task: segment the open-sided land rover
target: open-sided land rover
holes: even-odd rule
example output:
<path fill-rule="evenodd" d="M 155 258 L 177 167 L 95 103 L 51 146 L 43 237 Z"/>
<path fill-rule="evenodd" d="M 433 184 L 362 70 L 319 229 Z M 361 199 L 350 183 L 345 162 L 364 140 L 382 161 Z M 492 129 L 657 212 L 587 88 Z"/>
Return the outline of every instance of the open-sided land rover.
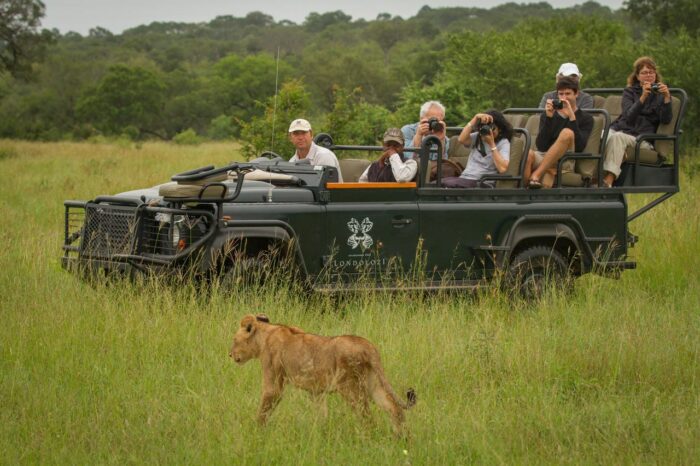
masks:
<path fill-rule="evenodd" d="M 559 173 L 555 189 L 525 190 L 521 176 L 526 153 L 533 140 L 539 109 L 512 109 L 504 111 L 517 129 L 512 145 L 509 172 L 492 178 L 496 188 L 450 189 L 441 187 L 441 159 L 430 163 L 431 154 L 442 152 L 438 138 L 428 138 L 420 148 L 410 148 L 419 159 L 419 173 L 414 183 L 357 183 L 357 179 L 370 161 L 357 158 L 342 158 L 340 168 L 345 182 L 339 184 L 337 168 L 289 162 L 273 156 L 250 162 L 235 162 L 223 167 L 203 167 L 173 176 L 170 184 L 84 201 L 65 201 L 64 267 L 127 273 L 146 270 L 167 273 L 188 269 L 203 277 L 230 272 L 241 261 L 254 265 L 273 251 L 290 256 L 298 278 L 317 290 L 337 290 L 356 286 L 442 288 L 471 288 L 485 284 L 502 270 L 511 283 L 524 291 L 535 290 L 549 277 L 562 278 L 591 272 L 615 275 L 636 265 L 627 252 L 637 239 L 628 229 L 629 222 L 678 191 L 680 127 L 687 99 L 683 90 L 673 89 L 674 121 L 638 139 L 656 141 L 655 151 L 641 149 L 639 145 L 629 154 L 617 187 L 599 189 L 594 182 L 600 178 L 601 160 L 611 116 L 619 109 L 620 89 L 593 89 L 598 108 L 592 111 L 596 124 L 585 153 L 566 155 L 576 161 L 576 173 Z M 337 146 L 329 135 L 317 135 L 316 142 L 342 153 L 380 151 L 380 146 Z M 628 211 L 628 193 L 660 193 L 659 197 L 631 215 Z M 459 144 L 451 144 L 449 159 L 464 162 Z M 437 163 L 436 179 L 430 180 L 431 163 Z"/>

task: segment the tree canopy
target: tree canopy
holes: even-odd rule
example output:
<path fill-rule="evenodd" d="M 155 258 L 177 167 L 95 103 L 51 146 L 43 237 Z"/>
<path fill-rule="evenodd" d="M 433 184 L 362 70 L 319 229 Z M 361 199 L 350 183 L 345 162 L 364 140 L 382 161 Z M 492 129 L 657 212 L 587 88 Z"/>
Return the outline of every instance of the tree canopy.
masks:
<path fill-rule="evenodd" d="M 0 137 L 52 140 L 88 138 L 97 135 L 142 138 L 156 137 L 192 141 L 205 137 L 238 137 L 250 151 L 273 147 L 286 150 L 285 120 L 304 116 L 320 131 L 332 131 L 338 141 L 368 144 L 383 132 L 380 128 L 415 122 L 421 102 L 435 98 L 446 104 L 448 124 L 461 125 L 470 114 L 491 107 L 536 106 L 543 92 L 552 89 L 559 63 L 573 61 L 583 70 L 583 87 L 624 86 L 634 58 L 647 53 L 655 57 L 667 82 L 692 92 L 700 86 L 700 37 L 689 27 L 666 30 L 647 19 L 632 19 L 632 7 L 656 0 L 627 0 L 626 9 L 615 11 L 591 1 L 569 8 L 555 9 L 545 2 L 524 4 L 508 3 L 489 9 L 472 7 L 424 8 L 409 18 L 381 14 L 373 21 L 356 20 L 341 11 L 309 14 L 303 24 L 276 20 L 262 12 L 251 12 L 244 17 L 220 16 L 204 23 L 154 22 L 116 34 L 96 25 L 86 37 L 69 31 L 47 46 L 45 58 L 25 53 L 22 66 L 33 71 L 31 82 L 0 73 Z M 28 7 L 19 16 L 27 34 L 37 34 L 44 4 L 28 0 L 8 0 L 0 4 Z M 686 136 L 697 137 L 698 111 L 691 105 L 687 113 Z M 691 1 L 689 16 L 697 9 Z M 684 0 L 668 0 L 681 5 Z"/>
<path fill-rule="evenodd" d="M 5 71 L 16 77 L 24 77 L 31 69 L 32 62 L 42 56 L 45 49 L 45 45 L 53 39 L 53 34 L 47 30 L 42 31 L 38 30 L 45 12 L 45 6 L 41 0 L 1 0 L 0 5 L 0 72 Z"/>

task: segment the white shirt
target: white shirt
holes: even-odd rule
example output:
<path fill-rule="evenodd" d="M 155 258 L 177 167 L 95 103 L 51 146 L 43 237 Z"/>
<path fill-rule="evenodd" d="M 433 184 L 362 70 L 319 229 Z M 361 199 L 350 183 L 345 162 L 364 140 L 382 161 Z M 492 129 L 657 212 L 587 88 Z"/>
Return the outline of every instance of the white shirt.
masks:
<path fill-rule="evenodd" d="M 338 172 L 338 181 L 343 182 L 342 175 L 337 157 L 333 152 L 328 149 L 319 146 L 312 142 L 309 152 L 305 158 L 301 159 L 296 152 L 290 159 L 289 162 L 296 162 L 302 160 L 309 160 L 312 166 L 317 166 L 322 165 L 335 167 Z"/>
<path fill-rule="evenodd" d="M 396 152 L 389 157 L 389 161 L 392 169 L 392 173 L 397 182 L 407 182 L 412 181 L 416 174 L 418 168 L 416 160 L 410 159 L 403 161 L 401 157 Z M 360 177 L 358 181 L 362 183 L 369 182 L 368 178 L 369 166 Z"/>

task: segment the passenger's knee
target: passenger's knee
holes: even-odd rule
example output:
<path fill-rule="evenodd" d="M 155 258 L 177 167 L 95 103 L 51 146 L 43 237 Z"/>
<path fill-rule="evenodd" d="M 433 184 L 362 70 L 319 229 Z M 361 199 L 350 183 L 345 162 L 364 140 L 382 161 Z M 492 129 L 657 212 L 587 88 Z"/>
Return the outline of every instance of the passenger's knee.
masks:
<path fill-rule="evenodd" d="M 562 129 L 558 137 L 558 139 L 566 142 L 570 142 L 573 141 L 575 136 L 573 131 L 569 128 L 566 128 Z"/>

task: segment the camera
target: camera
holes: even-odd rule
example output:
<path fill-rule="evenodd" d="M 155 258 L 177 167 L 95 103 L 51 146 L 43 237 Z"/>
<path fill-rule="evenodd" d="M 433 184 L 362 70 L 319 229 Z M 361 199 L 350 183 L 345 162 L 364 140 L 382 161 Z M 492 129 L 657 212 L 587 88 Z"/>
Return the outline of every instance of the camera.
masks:
<path fill-rule="evenodd" d="M 651 92 L 654 93 L 659 93 L 660 91 L 660 85 L 657 83 L 653 83 L 651 86 Z"/>
<path fill-rule="evenodd" d="M 479 124 L 478 129 L 480 135 L 483 136 L 488 136 L 491 132 L 493 129 L 493 125 L 486 123 L 484 124 Z"/>
<path fill-rule="evenodd" d="M 554 109 L 559 110 L 563 109 L 564 107 L 564 102 L 561 100 L 557 98 L 556 98 L 552 100 L 552 105 Z"/>
<path fill-rule="evenodd" d="M 481 119 L 477 119 L 476 125 L 476 129 L 478 132 L 480 136 L 488 136 L 493 129 L 495 129 L 493 125 L 482 121 Z"/>
<path fill-rule="evenodd" d="M 432 117 L 428 119 L 428 129 L 433 132 L 437 131 L 441 131 L 443 127 L 442 123 L 436 117 Z"/>

